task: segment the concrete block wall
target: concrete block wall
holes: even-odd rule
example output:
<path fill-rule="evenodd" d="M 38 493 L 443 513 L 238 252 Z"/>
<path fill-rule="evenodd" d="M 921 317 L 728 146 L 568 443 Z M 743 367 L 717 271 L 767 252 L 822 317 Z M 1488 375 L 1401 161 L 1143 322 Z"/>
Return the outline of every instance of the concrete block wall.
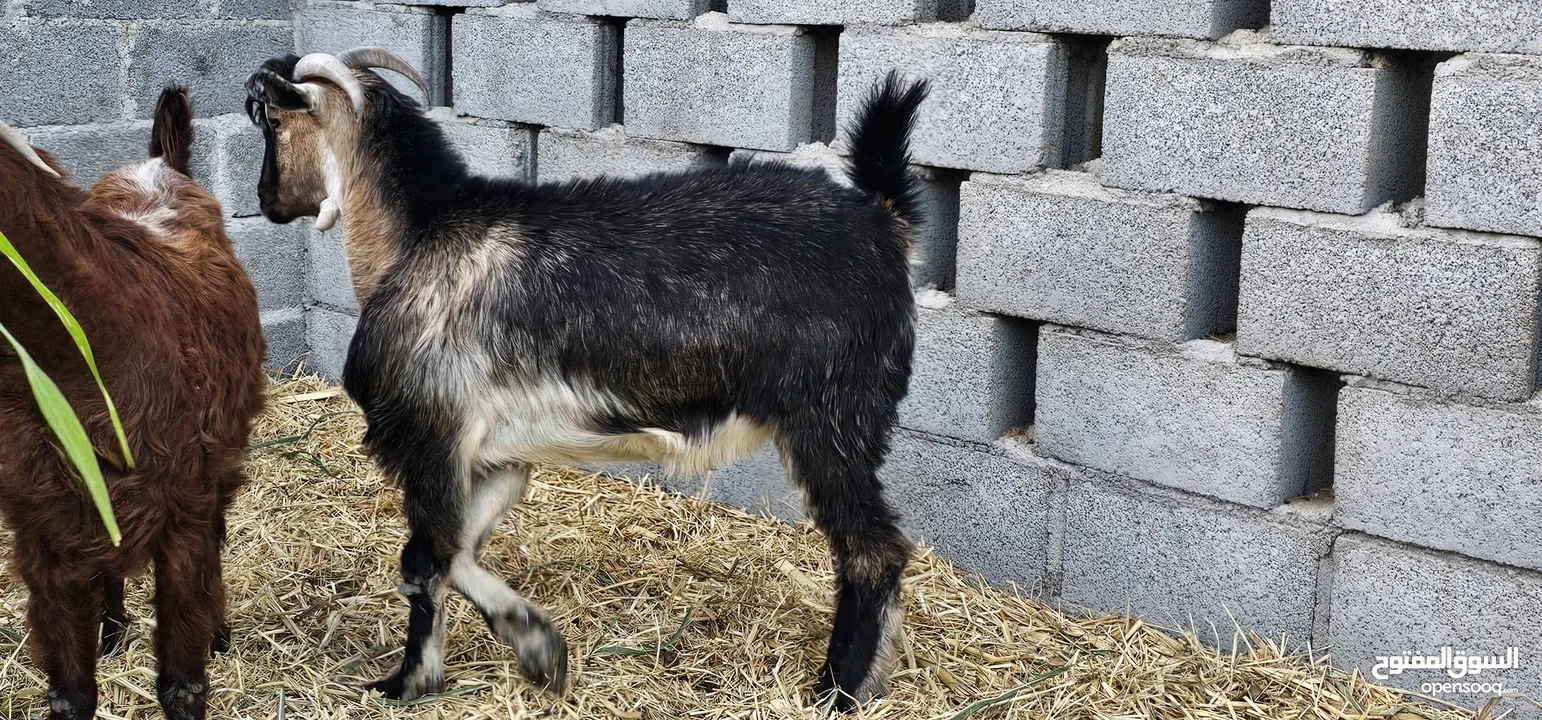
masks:
<path fill-rule="evenodd" d="M 1437 652 L 1443 644 L 1491 655 L 1513 646 L 1542 663 L 1542 399 L 1536 398 L 1542 287 L 1542 61 L 1537 10 L 1479 0 L 878 0 L 861 4 L 823 0 L 409 0 L 305 0 L 292 9 L 210 0 L 12 0 L 0 39 L 0 114 L 90 174 L 132 158 L 148 129 L 143 106 L 151 83 L 191 64 L 210 99 L 198 169 L 232 211 L 232 234 L 261 286 L 272 338 L 330 376 L 340 372 L 357 314 L 339 232 L 274 226 L 250 217 L 260 143 L 233 111 L 246 68 L 287 41 L 301 52 L 376 43 L 397 51 L 425 72 L 433 114 L 478 170 L 545 182 L 779 160 L 839 172 L 845 150 L 840 132 L 871 83 L 892 67 L 934 82 L 913 143 L 929 212 L 917 235 L 918 343 L 914 378 L 882 477 L 910 535 L 927 539 L 962 566 L 1074 610 L 1135 613 L 1228 643 L 1232 622 L 1298 646 L 1332 647 L 1339 665 L 1369 672 L 1376 655 Z M 668 487 L 796 520 L 801 504 L 773 448 L 704 479 L 660 477 Z M 1542 693 L 1536 665 L 1492 678 L 1531 694 Z M 1442 678 L 1411 672 L 1387 680 L 1414 688 Z M 113 73 L 56 72 L 90 65 Z M 1441 695 L 1474 706 L 1482 696 Z"/>
<path fill-rule="evenodd" d="M 306 226 L 275 226 L 258 216 L 256 188 L 263 152 L 261 135 L 244 116 L 244 80 L 264 59 L 294 51 L 293 8 L 289 0 L 91 0 L 17 0 L 0 6 L 0 120 L 19 129 L 31 142 L 57 155 L 77 185 L 88 186 L 113 169 L 144 161 L 154 106 L 162 87 L 171 81 L 189 86 L 195 114 L 194 178 L 218 197 L 228 218 L 230 237 L 258 287 L 261 315 L 269 346 L 268 364 L 275 368 L 291 368 L 307 358 Z"/>

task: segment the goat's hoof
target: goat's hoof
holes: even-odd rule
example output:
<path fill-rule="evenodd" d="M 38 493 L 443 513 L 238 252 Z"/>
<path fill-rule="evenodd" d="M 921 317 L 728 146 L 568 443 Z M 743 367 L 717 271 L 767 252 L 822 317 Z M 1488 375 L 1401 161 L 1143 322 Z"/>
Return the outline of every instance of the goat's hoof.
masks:
<path fill-rule="evenodd" d="M 533 684 L 544 690 L 560 696 L 566 691 L 568 677 L 568 655 L 565 641 L 559 633 L 548 624 L 543 622 L 529 626 L 522 634 L 516 652 L 522 671 Z"/>
<path fill-rule="evenodd" d="M 211 642 L 211 650 L 212 654 L 223 654 L 229 651 L 231 643 L 231 626 L 227 623 L 220 623 L 213 635 Z"/>
<path fill-rule="evenodd" d="M 843 714 L 848 714 L 858 711 L 862 702 L 882 694 L 882 689 L 864 691 L 860 688 L 857 695 L 840 688 L 830 664 L 826 663 L 820 668 L 814 690 L 817 706 L 823 710 Z"/>
<path fill-rule="evenodd" d="M 158 695 L 166 720 L 204 720 L 206 713 L 206 702 L 208 687 L 206 680 L 191 680 L 187 681 L 161 682 Z"/>
<path fill-rule="evenodd" d="M 431 695 L 442 691 L 444 684 L 443 677 L 431 678 L 411 678 L 399 670 L 384 678 L 364 685 L 366 692 L 378 692 L 387 700 L 402 702 L 410 702 L 427 695 Z"/>

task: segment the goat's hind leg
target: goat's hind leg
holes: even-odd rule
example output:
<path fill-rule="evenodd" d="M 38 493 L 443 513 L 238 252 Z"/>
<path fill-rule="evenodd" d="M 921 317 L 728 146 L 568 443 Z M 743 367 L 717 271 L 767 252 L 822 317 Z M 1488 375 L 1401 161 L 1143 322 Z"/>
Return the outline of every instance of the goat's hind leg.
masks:
<path fill-rule="evenodd" d="M 463 550 L 452 560 L 451 585 L 476 607 L 487 623 L 492 634 L 513 648 L 524 673 L 535 685 L 559 694 L 566 688 L 568 662 L 565 641 L 554 628 L 543 610 L 516 593 L 502 580 L 479 565 L 477 557 L 498 521 L 521 495 L 528 480 L 530 469 L 527 465 L 513 465 L 501 471 L 482 476 L 473 481 L 472 506 L 468 511 L 471 521 L 467 523 L 467 550 Z"/>
<path fill-rule="evenodd" d="M 863 448 L 838 448 L 834 439 L 841 435 L 815 432 L 787 439 L 782 450 L 788 454 L 793 474 L 804 490 L 811 515 L 830 543 L 836 570 L 836 611 L 826 660 L 819 671 L 815 693 L 832 701 L 835 709 L 849 713 L 860 703 L 884 694 L 903 615 L 899 606 L 901 576 L 909 558 L 910 545 L 896 526 L 896 517 L 884 499 L 876 472 L 881 460 L 882 442 Z"/>
<path fill-rule="evenodd" d="M 71 568 L 84 564 L 79 560 L 36 556 L 23 560 L 23 554 L 31 551 L 23 537 L 17 537 L 16 563 L 29 589 L 28 612 L 33 658 L 48 677 L 49 720 L 87 720 L 95 715 L 97 704 L 95 672 L 102 604 L 89 571 L 79 573 Z"/>

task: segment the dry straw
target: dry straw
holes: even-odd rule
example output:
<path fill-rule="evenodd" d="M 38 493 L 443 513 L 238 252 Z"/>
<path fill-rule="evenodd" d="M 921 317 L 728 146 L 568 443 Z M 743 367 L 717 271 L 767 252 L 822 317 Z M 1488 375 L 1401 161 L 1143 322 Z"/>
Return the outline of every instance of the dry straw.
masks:
<path fill-rule="evenodd" d="M 447 694 L 405 707 L 362 694 L 360 684 L 389 670 L 399 657 L 407 606 L 395 593 L 397 556 L 403 540 L 400 499 L 357 448 L 364 423 L 347 399 L 312 377 L 277 384 L 250 456 L 251 482 L 233 512 L 226 567 L 235 637 L 232 652 L 213 661 L 210 717 L 265 719 L 483 718 L 708 719 L 812 718 L 809 683 L 824 649 L 832 612 L 830 563 L 818 532 L 622 481 L 560 469 L 544 469 L 488 548 L 484 561 L 524 595 L 548 608 L 570 645 L 576 682 L 563 701 L 535 692 L 521 679 L 510 649 L 493 640 L 467 602 L 451 599 Z M 914 719 L 1088 718 L 1177 719 L 1384 718 L 1442 720 L 1472 717 L 1472 713 L 1409 702 L 1403 695 L 1284 651 L 1277 642 L 1251 636 L 1222 651 L 1129 617 L 1071 617 L 1031 600 L 992 590 L 924 549 L 918 549 L 903 586 L 906 627 L 889 697 L 868 707 L 859 718 Z M 99 669 L 104 718 L 156 718 L 146 578 L 131 584 L 131 612 L 139 619 L 127 649 Z M 24 649 L 24 588 L 13 582 L 0 591 L 0 714 L 7 718 L 45 717 L 44 680 Z"/>

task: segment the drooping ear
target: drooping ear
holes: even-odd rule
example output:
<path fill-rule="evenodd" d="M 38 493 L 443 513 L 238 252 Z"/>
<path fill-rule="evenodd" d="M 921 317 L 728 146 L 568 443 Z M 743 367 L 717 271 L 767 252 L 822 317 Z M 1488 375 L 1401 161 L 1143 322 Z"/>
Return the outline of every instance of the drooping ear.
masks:
<path fill-rule="evenodd" d="M 296 85 L 275 72 L 264 68 L 257 71 L 246 81 L 246 89 L 251 99 L 288 111 L 308 111 L 311 106 L 311 96 Z"/>

